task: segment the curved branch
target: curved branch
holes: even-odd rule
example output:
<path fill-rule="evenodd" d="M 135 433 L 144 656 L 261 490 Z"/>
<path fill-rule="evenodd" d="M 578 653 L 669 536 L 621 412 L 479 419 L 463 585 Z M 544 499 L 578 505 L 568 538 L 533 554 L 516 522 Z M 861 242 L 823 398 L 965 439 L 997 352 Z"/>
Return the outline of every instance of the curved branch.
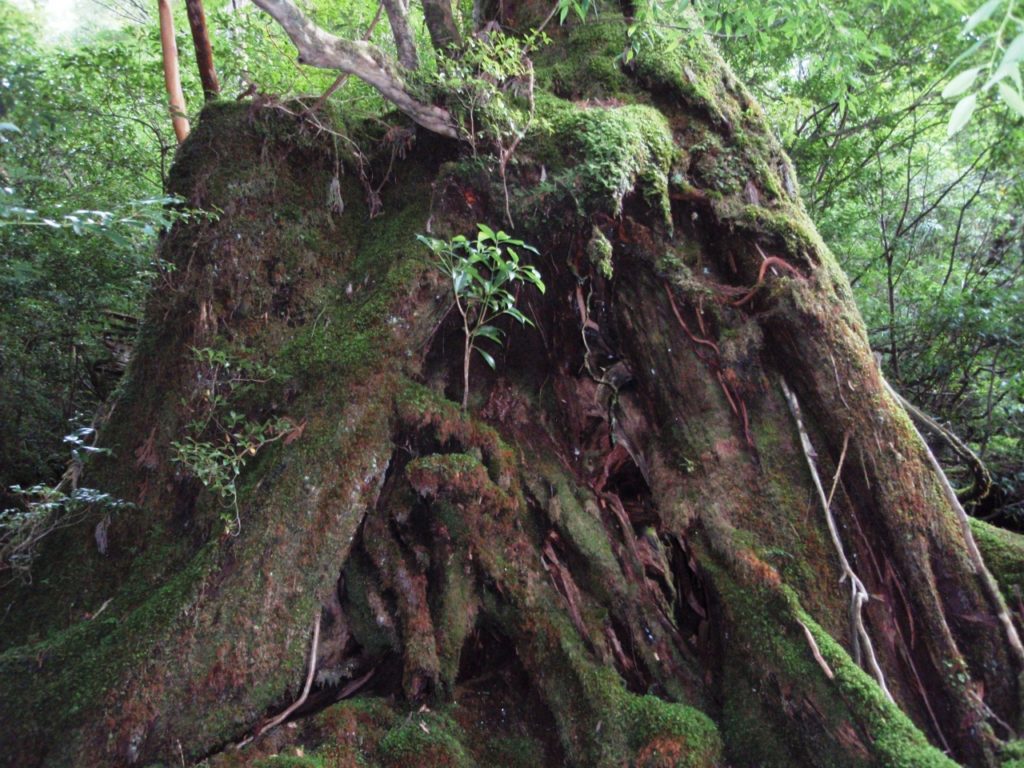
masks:
<path fill-rule="evenodd" d="M 449 112 L 441 107 L 420 102 L 409 93 L 394 63 L 376 46 L 368 42 L 346 40 L 330 34 L 316 25 L 301 12 L 291 0 L 253 0 L 255 5 L 271 15 L 285 31 L 298 50 L 300 63 L 322 68 L 338 70 L 355 76 L 377 89 L 382 95 L 421 126 L 431 131 L 450 138 L 458 138 L 457 127 Z"/>

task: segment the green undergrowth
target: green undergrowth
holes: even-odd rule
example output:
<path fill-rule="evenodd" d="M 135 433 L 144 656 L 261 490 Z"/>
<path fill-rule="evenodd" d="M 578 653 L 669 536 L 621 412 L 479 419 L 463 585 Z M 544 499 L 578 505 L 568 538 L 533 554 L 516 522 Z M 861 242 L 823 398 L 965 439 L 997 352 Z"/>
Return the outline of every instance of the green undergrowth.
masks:
<path fill-rule="evenodd" d="M 1024 768 L 1024 740 L 1013 740 L 1004 744 L 1000 752 L 1001 761 L 1001 768 Z"/>

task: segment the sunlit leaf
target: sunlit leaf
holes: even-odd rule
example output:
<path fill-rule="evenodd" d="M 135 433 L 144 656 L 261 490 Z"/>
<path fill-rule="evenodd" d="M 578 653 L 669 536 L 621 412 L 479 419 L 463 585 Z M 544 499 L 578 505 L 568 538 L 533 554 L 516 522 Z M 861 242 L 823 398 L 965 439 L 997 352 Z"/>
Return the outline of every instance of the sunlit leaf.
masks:
<path fill-rule="evenodd" d="M 1002 4 L 1004 0 L 988 0 L 969 17 L 964 28 L 965 33 L 969 33 L 982 23 L 988 20 Z"/>
<path fill-rule="evenodd" d="M 976 93 L 967 96 L 960 100 L 952 112 L 947 127 L 947 136 L 951 137 L 960 131 L 967 123 L 970 119 L 977 105 L 978 98 Z"/>
<path fill-rule="evenodd" d="M 474 331 L 474 336 L 481 336 L 492 340 L 500 344 L 502 340 L 502 332 L 496 327 L 489 325 L 485 325 L 478 328 Z"/>
<path fill-rule="evenodd" d="M 496 364 L 495 360 L 491 354 L 479 347 L 476 347 L 476 350 L 492 370 L 496 369 Z"/>
<path fill-rule="evenodd" d="M 1000 67 L 1009 64 L 1013 64 L 1024 59 L 1024 33 L 1021 33 L 1008 45 L 1004 54 Z"/>
<path fill-rule="evenodd" d="M 1017 91 L 1005 82 L 1000 82 L 998 88 L 1001 99 L 1015 112 L 1020 116 L 1024 118 L 1024 100 Z"/>
<path fill-rule="evenodd" d="M 941 94 L 943 98 L 950 98 L 961 95 L 973 85 L 982 68 L 980 67 L 974 67 L 962 72 L 950 81 L 943 90 Z"/>

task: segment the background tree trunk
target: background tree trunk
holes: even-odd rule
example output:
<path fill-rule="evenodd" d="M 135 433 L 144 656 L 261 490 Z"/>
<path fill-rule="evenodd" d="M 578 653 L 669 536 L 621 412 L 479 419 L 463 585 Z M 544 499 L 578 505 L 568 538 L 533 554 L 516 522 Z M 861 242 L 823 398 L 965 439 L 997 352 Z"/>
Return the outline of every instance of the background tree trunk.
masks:
<path fill-rule="evenodd" d="M 233 766 L 300 749 L 331 765 L 793 766 L 998 764 L 1000 744 L 1020 722 L 1020 661 L 975 563 L 922 442 L 877 371 L 845 278 L 789 189 L 793 173 L 757 108 L 708 44 L 690 37 L 674 53 L 643 52 L 627 70 L 613 63 L 626 38 L 623 21 L 603 16 L 536 54 L 533 64 L 548 129 L 527 135 L 507 173 L 517 236 L 538 247 L 547 291 L 519 298 L 537 329 L 511 332 L 495 374 L 474 369 L 468 412 L 461 411 L 462 338 L 442 279 L 416 250 L 414 235 L 428 228 L 443 237 L 502 220 L 505 202 L 498 176 L 460 159 L 456 143 L 422 132 L 384 192 L 385 215 L 369 221 L 355 172 L 342 176 L 343 217 L 324 205 L 336 163 L 332 141 L 312 142 L 294 117 L 241 105 L 211 105 L 178 156 L 172 186 L 195 206 L 223 211 L 218 219 L 177 226 L 163 241 L 163 256 L 176 265 L 151 301 L 128 381 L 103 436 L 115 454 L 94 469 L 96 483 L 138 503 L 140 509 L 54 535 L 32 585 L 5 590 L 0 749 L 11 765 L 128 765 L 201 760 Z M 252 458 L 240 482 L 241 531 L 222 537 L 221 502 L 173 462 L 173 447 L 209 392 L 211 371 L 191 350 L 211 347 L 271 364 L 279 378 L 250 390 L 236 406 L 253 423 L 284 414 L 302 428 Z M 299 698 L 312 669 L 312 691 L 295 713 L 297 728 L 276 727 L 233 749 Z M 848 568 L 870 596 L 859 619 L 852 607 Z M 393 151 L 385 136 L 363 136 L 366 147 L 380 141 L 382 174 Z M 870 675 L 866 636 L 893 703 Z M 107 554 L 97 553 L 95 525 L 103 525 Z M 821 504 L 811 467 L 832 504 Z M 798 427 L 786 391 L 803 414 Z"/>
<path fill-rule="evenodd" d="M 214 99 L 219 95 L 220 90 L 214 63 L 210 39 L 203 6 L 201 0 L 186 0 L 186 8 L 196 55 L 198 69 L 206 101 Z"/>

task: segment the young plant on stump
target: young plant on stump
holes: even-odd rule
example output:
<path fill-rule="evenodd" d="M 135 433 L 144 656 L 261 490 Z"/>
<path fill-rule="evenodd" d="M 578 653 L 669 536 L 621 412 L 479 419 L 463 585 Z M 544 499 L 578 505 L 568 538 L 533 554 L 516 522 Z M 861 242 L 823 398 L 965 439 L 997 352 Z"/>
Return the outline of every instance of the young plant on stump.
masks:
<path fill-rule="evenodd" d="M 488 339 L 500 345 L 502 341 L 502 331 L 491 323 L 503 316 L 509 316 L 523 325 L 533 325 L 532 321 L 515 307 L 517 284 L 532 284 L 543 293 L 546 289 L 540 273 L 535 267 L 521 263 L 516 247 L 538 254 L 535 248 L 501 231 L 495 232 L 484 224 L 479 224 L 475 241 L 460 234 L 447 241 L 420 235 L 416 237 L 434 253 L 438 269 L 451 280 L 454 304 L 462 319 L 464 336 L 462 409 L 466 410 L 468 402 L 470 362 L 473 350 L 477 351 L 490 368 L 496 368 L 495 358 L 479 345 L 483 339 Z"/>

